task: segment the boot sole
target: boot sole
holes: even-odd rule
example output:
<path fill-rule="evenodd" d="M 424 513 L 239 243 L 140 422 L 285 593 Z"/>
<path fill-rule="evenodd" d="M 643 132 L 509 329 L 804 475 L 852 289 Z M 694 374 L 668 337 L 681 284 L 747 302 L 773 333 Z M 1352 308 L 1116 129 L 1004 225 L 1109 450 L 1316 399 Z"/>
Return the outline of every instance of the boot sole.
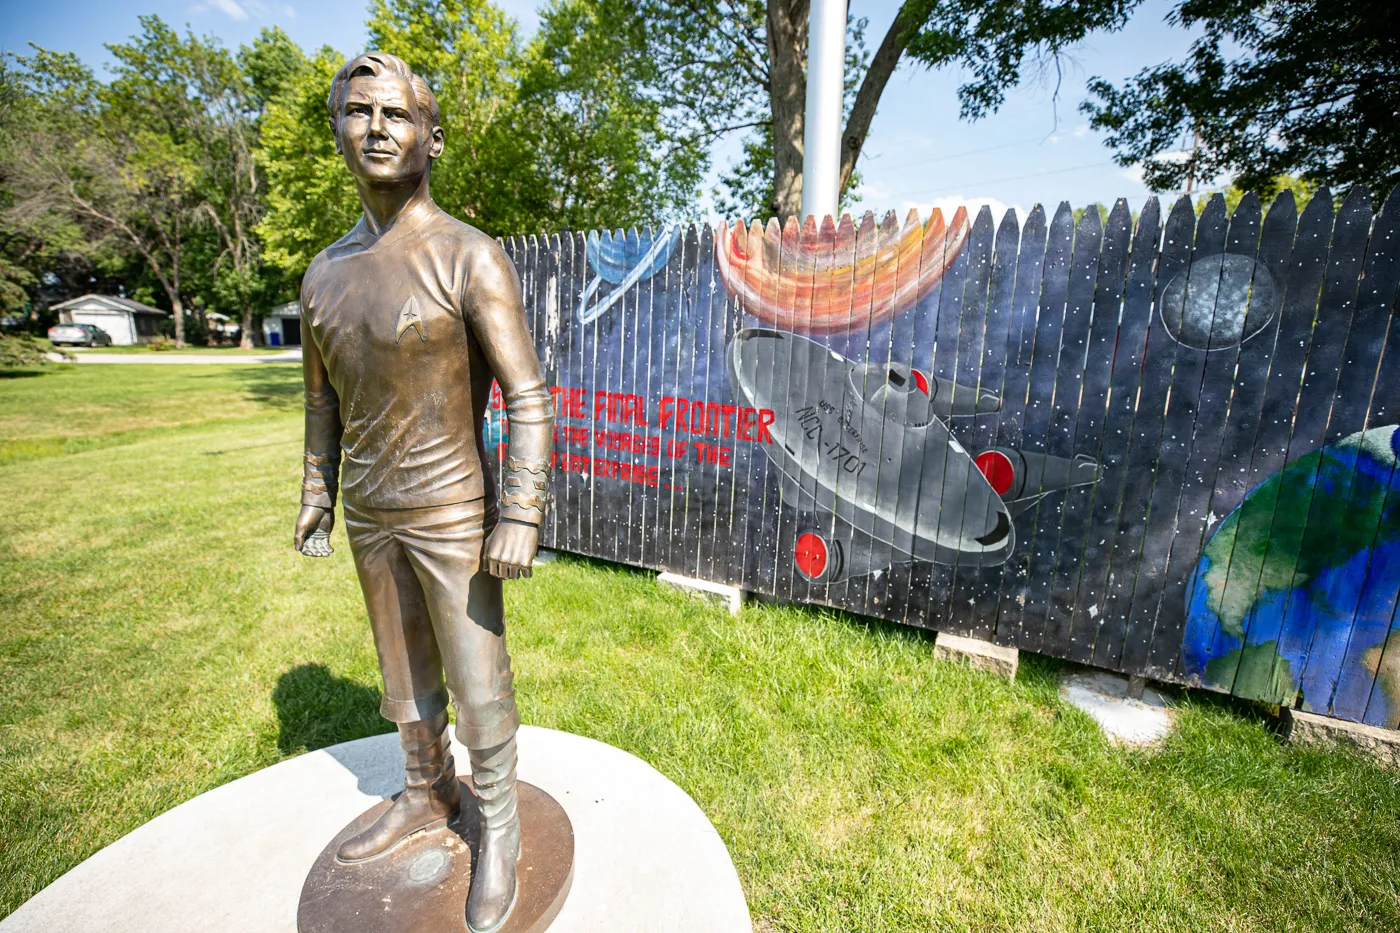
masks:
<path fill-rule="evenodd" d="M 362 864 L 382 857 L 392 852 L 404 843 L 418 836 L 447 826 L 456 815 L 439 819 L 424 825 L 395 840 L 391 845 L 380 851 L 370 855 L 358 858 L 344 858 L 337 853 L 335 860 L 342 864 Z"/>

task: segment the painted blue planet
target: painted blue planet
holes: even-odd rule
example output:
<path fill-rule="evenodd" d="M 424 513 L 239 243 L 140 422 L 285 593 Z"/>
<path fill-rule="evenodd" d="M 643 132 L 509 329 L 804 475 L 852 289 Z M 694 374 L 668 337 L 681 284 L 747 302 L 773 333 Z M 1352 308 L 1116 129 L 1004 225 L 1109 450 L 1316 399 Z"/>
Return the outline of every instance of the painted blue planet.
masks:
<path fill-rule="evenodd" d="M 1187 624 L 1183 648 L 1184 674 L 1247 698 L 1290 705 L 1301 690 L 1304 708 L 1390 728 L 1400 725 L 1400 618 L 1396 614 L 1400 572 L 1400 428 L 1387 426 L 1357 433 L 1295 460 L 1250 492 L 1215 531 L 1203 551 L 1188 592 Z"/>
<path fill-rule="evenodd" d="M 665 268 L 680 238 L 681 228 L 676 224 L 668 224 L 657 230 L 654 236 L 650 231 L 643 231 L 633 236 L 613 235 L 605 231 L 601 235 L 596 231 L 590 233 L 586 242 L 586 256 L 596 274 L 582 294 L 578 311 L 580 323 L 587 324 L 595 320 L 620 300 L 631 286 L 655 275 Z M 599 289 L 605 282 L 613 287 L 606 295 L 599 295 Z"/>

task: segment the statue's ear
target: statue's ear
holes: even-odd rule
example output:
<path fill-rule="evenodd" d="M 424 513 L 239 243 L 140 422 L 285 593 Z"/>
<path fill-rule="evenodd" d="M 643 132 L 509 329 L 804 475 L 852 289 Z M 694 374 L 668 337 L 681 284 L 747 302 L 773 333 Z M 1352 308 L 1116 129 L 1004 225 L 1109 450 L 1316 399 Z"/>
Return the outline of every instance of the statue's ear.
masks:
<path fill-rule="evenodd" d="M 327 118 L 332 132 L 335 148 L 337 155 L 343 155 L 343 151 L 339 134 L 337 121 L 333 115 Z"/>
<path fill-rule="evenodd" d="M 441 125 L 435 125 L 432 130 L 429 152 L 430 158 L 435 159 L 441 156 L 445 145 L 445 135 Z"/>

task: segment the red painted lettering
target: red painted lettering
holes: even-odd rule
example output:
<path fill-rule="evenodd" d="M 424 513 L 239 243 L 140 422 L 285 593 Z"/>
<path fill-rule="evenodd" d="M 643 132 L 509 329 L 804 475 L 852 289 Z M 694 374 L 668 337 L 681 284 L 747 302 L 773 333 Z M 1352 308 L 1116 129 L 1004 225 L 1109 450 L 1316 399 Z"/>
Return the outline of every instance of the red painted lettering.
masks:
<path fill-rule="evenodd" d="M 756 409 L 746 407 L 740 410 L 738 428 L 738 436 L 740 440 L 754 441 L 753 429 L 757 416 Z"/>
<path fill-rule="evenodd" d="M 759 411 L 758 440 L 763 443 L 774 443 L 771 433 L 767 430 L 768 426 L 774 423 L 776 419 L 775 413 L 771 410 L 763 409 Z"/>

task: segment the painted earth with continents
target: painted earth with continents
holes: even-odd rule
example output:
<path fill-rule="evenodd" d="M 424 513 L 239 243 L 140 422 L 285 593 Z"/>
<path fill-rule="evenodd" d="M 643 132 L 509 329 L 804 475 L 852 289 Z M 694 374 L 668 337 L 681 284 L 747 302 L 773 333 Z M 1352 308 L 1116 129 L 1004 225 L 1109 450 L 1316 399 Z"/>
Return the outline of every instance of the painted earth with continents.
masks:
<path fill-rule="evenodd" d="M 1290 705 L 1301 690 L 1304 708 L 1394 729 L 1400 722 L 1400 618 L 1396 612 L 1400 577 L 1400 428 L 1388 426 L 1354 434 L 1291 462 L 1253 490 L 1213 533 L 1202 553 L 1188 593 L 1188 618 L 1183 650 L 1184 673 L 1195 680 L 1250 698 Z"/>

